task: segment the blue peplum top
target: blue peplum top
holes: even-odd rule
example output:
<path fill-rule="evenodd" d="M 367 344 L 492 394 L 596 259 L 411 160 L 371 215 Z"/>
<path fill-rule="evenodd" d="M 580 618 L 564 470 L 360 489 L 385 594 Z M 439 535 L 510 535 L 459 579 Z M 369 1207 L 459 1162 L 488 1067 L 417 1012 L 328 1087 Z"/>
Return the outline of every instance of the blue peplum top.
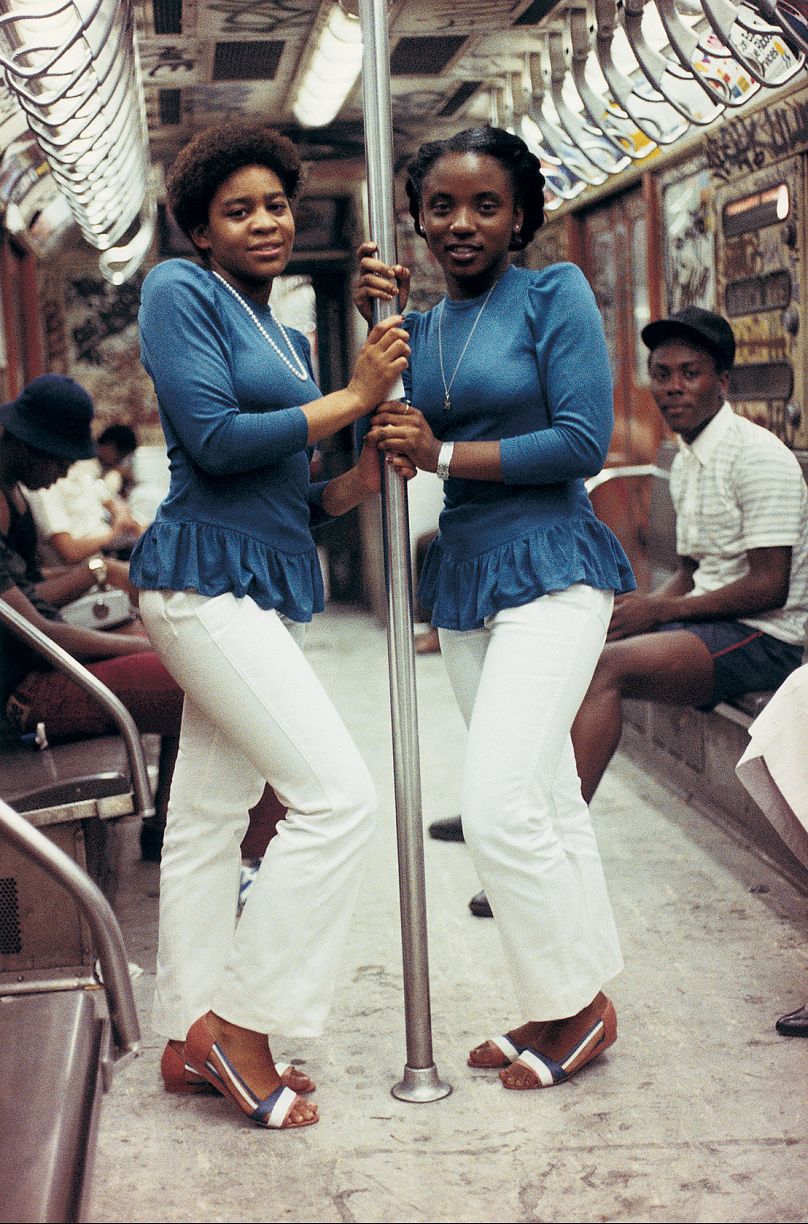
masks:
<path fill-rule="evenodd" d="M 305 381 L 298 380 L 269 345 L 241 305 L 209 270 L 176 258 L 158 265 L 145 278 L 139 317 L 142 361 L 154 384 L 170 462 L 170 488 L 154 520 L 138 542 L 130 562 L 130 578 L 141 589 L 193 590 L 210 597 L 226 592 L 252 597 L 261 608 L 277 610 L 293 620 L 305 622 L 324 606 L 322 580 L 311 528 L 328 517 L 320 506 L 324 484 L 310 484 L 306 418 L 300 406 L 321 396 L 313 378 L 308 341 L 295 329 L 285 329 L 309 376 Z M 249 304 L 284 354 L 288 349 L 269 308 Z"/>
<path fill-rule="evenodd" d="M 563 262 L 537 271 L 510 267 L 495 286 L 467 350 L 457 364 L 486 295 L 470 300 L 444 300 L 427 313 L 406 316 L 412 347 L 411 368 L 403 375 L 408 399 L 424 413 L 436 437 L 442 440 L 500 440 L 503 482 L 448 478 L 438 533 L 426 556 L 418 596 L 437 627 L 466 630 L 478 627 L 496 612 L 579 583 L 623 593 L 636 587 L 630 565 L 613 532 L 595 516 L 583 480 L 601 470 L 613 429 L 612 387 L 602 323 L 591 289 L 577 266 Z M 440 324 L 446 381 L 451 383 L 451 408 L 445 412 L 438 339 Z"/>

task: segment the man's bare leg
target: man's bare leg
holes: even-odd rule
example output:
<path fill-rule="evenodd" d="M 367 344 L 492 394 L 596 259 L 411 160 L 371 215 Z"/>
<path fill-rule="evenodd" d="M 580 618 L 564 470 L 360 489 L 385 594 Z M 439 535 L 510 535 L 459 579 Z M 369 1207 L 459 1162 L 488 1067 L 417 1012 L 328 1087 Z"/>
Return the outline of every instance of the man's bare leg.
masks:
<path fill-rule="evenodd" d="M 707 704 L 712 699 L 714 671 L 713 661 L 705 644 L 697 635 L 686 630 L 673 630 L 640 635 L 607 644 L 572 728 L 572 737 L 584 800 L 589 803 L 619 743 L 622 730 L 622 700 L 627 697 L 698 706 Z"/>

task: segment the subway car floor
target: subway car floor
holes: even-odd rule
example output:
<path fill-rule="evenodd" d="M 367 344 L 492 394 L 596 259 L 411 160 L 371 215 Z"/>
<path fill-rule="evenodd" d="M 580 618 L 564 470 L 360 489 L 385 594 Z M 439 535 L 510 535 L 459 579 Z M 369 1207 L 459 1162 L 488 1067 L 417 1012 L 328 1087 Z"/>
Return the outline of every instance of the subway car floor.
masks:
<path fill-rule="evenodd" d="M 398 1102 L 389 1092 L 404 1068 L 405 1052 L 385 634 L 368 616 L 334 607 L 310 629 L 308 654 L 367 759 L 379 787 L 381 818 L 369 869 L 358 903 L 328 1032 L 317 1041 L 273 1044 L 278 1056 L 299 1060 L 318 1083 L 319 1125 L 294 1132 L 263 1132 L 219 1098 L 170 1096 L 162 1091 L 158 1070 L 162 1041 L 149 1026 L 156 948 L 158 868 L 137 861 L 137 829 L 127 829 L 128 856 L 117 906 L 131 959 L 144 970 L 134 983 L 144 1031 L 141 1056 L 121 1072 L 103 1103 L 90 1212 L 92 1221 L 498 1222 L 525 1221 L 808 1221 L 807 1186 L 808 1040 L 781 1038 L 774 1030 L 775 1018 L 808 998 L 808 900 L 777 874 L 622 758 L 615 760 L 592 806 L 627 966 L 608 989 L 618 1012 L 619 1040 L 611 1050 L 564 1086 L 524 1093 L 505 1091 L 495 1075 L 466 1067 L 468 1047 L 519 1020 L 493 921 L 472 917 L 466 904 L 479 885 L 465 846 L 425 840 L 435 1058 L 440 1075 L 454 1087 L 448 1099 L 421 1105 Z M 417 659 L 424 822 L 456 812 L 465 733 L 439 655 Z"/>

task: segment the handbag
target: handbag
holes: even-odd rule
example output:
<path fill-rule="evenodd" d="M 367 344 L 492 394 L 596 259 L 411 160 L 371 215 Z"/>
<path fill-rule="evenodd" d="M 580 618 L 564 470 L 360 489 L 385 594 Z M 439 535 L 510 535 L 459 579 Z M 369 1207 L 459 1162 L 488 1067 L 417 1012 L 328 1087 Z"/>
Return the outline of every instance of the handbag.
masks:
<path fill-rule="evenodd" d="M 93 591 L 65 605 L 59 610 L 61 618 L 68 624 L 79 628 L 103 630 L 114 628 L 131 619 L 132 613 L 128 596 L 124 591 L 118 588 L 105 588 Z"/>

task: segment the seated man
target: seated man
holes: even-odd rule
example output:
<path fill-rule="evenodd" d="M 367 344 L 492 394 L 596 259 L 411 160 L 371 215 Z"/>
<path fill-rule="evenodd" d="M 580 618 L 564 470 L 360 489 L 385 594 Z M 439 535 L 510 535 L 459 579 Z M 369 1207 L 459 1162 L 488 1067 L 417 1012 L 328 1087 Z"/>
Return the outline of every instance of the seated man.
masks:
<path fill-rule="evenodd" d="M 115 423 L 106 427 L 96 439 L 96 451 L 100 474 L 111 494 L 127 501 L 135 482 L 133 467 L 133 456 L 137 448 L 137 436 L 131 426 Z"/>
<path fill-rule="evenodd" d="M 632 594 L 617 601 L 601 659 L 573 727 L 572 734 L 584 798 L 589 802 L 621 738 L 623 697 L 641 698 L 707 708 L 751 690 L 775 689 L 801 661 L 808 608 L 808 493 L 797 459 L 771 432 L 735 414 L 725 399 L 736 345 L 730 325 L 721 316 L 694 306 L 644 327 L 641 337 L 650 350 L 649 367 L 652 394 L 668 426 L 679 436 L 679 450 L 671 468 L 671 493 L 677 516 L 678 571 L 660 588 L 649 594 Z"/>

